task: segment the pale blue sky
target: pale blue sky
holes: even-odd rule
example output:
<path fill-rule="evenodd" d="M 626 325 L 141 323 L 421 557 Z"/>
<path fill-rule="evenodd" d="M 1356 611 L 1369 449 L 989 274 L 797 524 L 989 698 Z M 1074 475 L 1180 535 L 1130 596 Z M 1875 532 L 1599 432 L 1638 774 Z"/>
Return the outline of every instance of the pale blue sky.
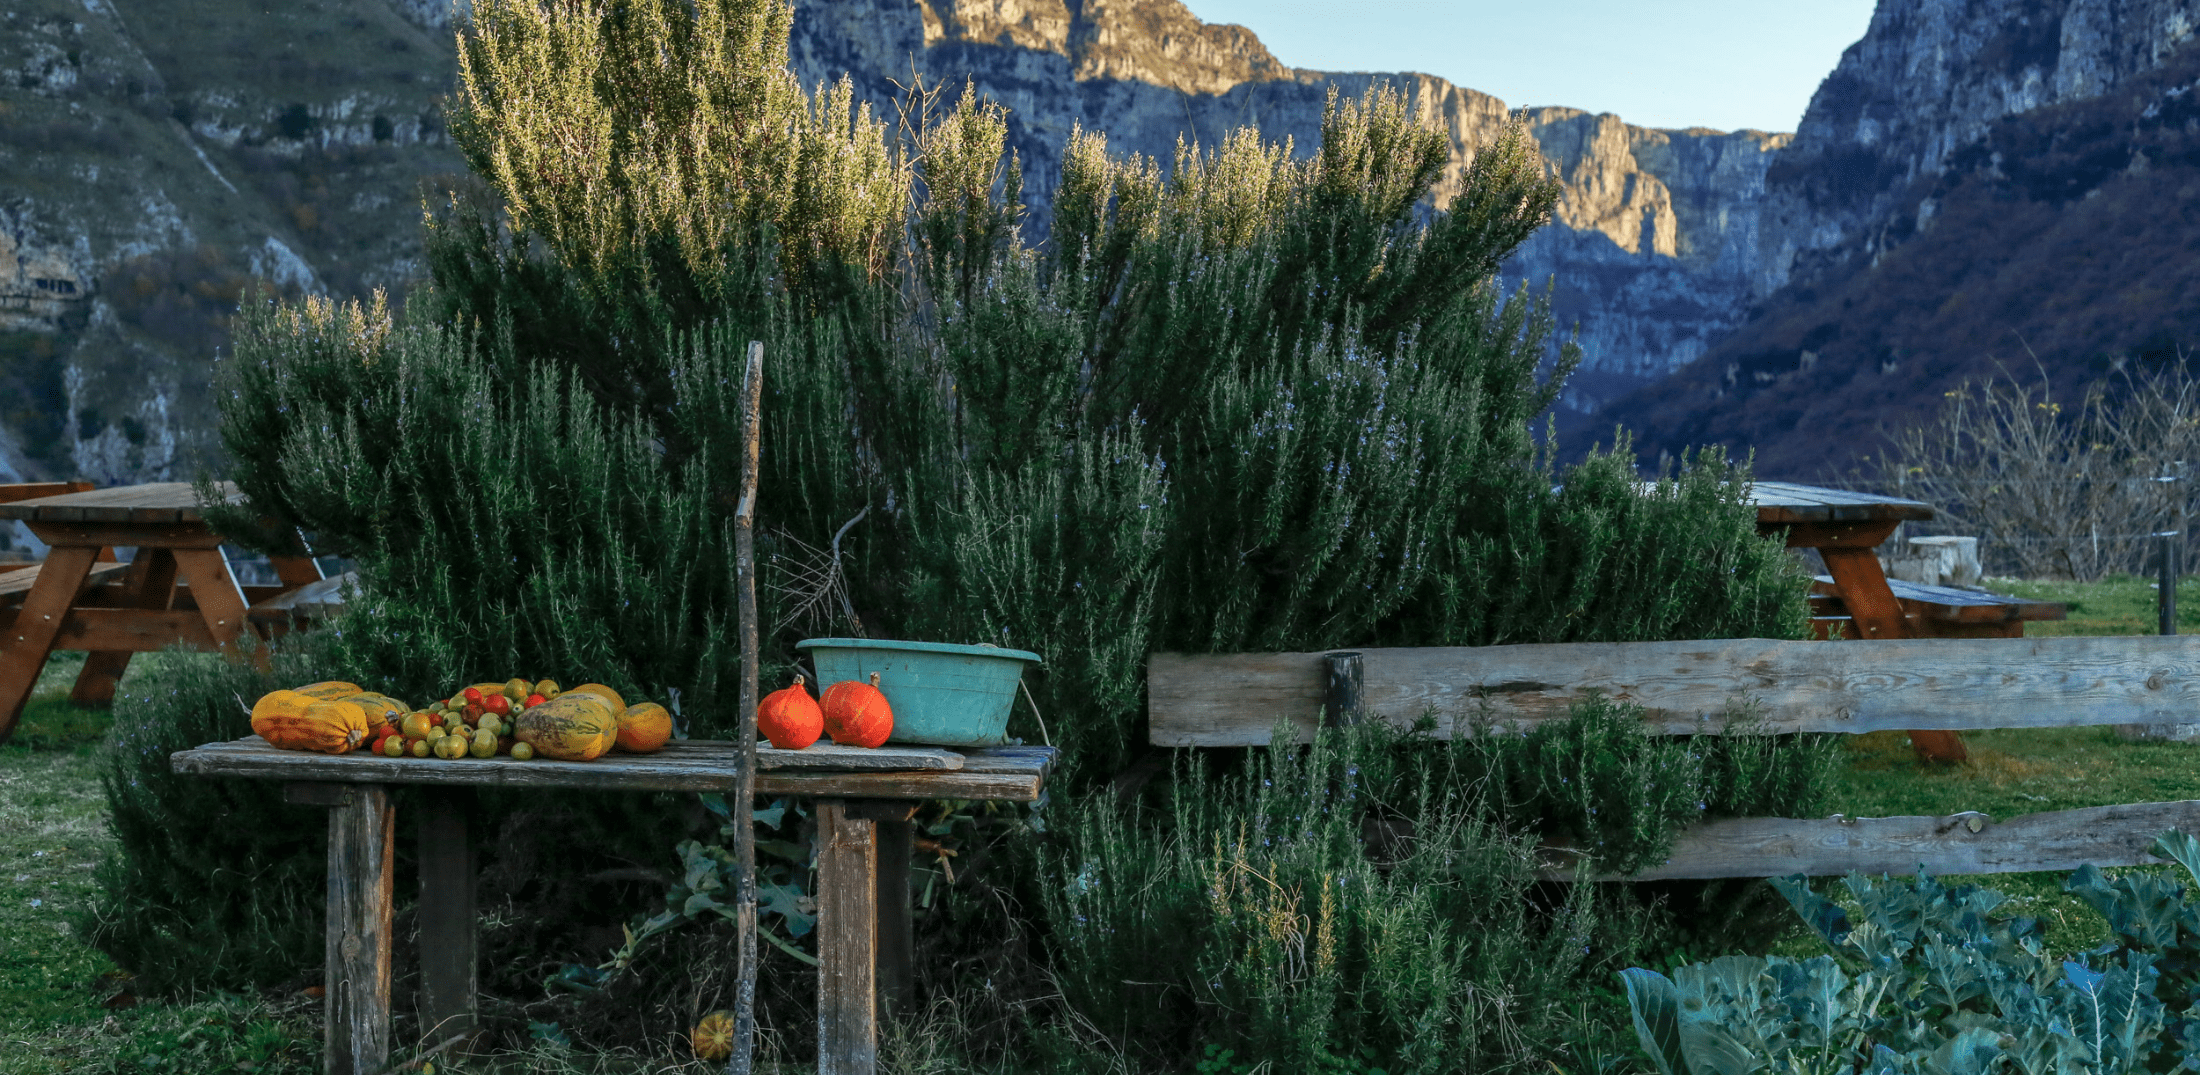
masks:
<path fill-rule="evenodd" d="M 1612 113 L 1640 126 L 1793 131 L 1818 84 L 1869 25 L 1874 0 L 1316 0 L 1184 0 L 1204 21 L 1242 24 L 1255 32 L 1279 60 L 1291 66 L 1336 71 L 1420 71 L 1497 96 L 1513 107 L 1559 105 Z"/>

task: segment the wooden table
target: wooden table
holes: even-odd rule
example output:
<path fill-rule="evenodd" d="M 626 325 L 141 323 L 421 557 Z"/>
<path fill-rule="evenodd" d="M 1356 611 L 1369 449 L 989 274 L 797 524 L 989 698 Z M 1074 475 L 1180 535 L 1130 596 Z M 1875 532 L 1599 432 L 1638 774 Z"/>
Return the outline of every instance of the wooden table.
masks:
<path fill-rule="evenodd" d="M 1779 482 L 1755 482 L 1749 496 L 1757 510 L 1760 534 L 1784 534 L 1788 548 L 1817 548 L 1831 578 L 1833 589 L 1851 618 L 1854 631 L 1863 639 L 1894 639 L 1918 636 L 1910 628 L 1906 611 L 1891 589 L 1875 550 L 1902 522 L 1931 520 L 1935 513 L 1929 505 L 1915 500 Z M 1926 760 L 1962 761 L 1968 752 L 1956 731 L 1910 731 L 1913 748 Z"/>
<path fill-rule="evenodd" d="M 227 648 L 246 630 L 248 605 L 323 578 L 316 562 L 308 556 L 272 557 L 281 586 L 240 588 L 220 549 L 223 539 L 202 520 L 190 483 L 162 483 L 71 493 L 0 504 L 0 519 L 18 519 L 51 548 L 18 608 L 0 610 L 0 743 L 8 739 L 49 655 L 57 648 L 91 651 L 70 696 L 73 705 L 107 705 L 134 652 L 156 651 L 178 641 L 209 650 Z M 138 550 L 126 568 L 101 563 L 120 545 Z M 94 584 L 108 571 L 121 577 L 112 585 Z M 234 499 L 235 487 L 224 483 L 221 490 Z"/>
<path fill-rule="evenodd" d="M 492 759 L 393 759 L 359 753 L 332 755 L 276 750 L 256 736 L 175 753 L 170 764 L 177 773 L 283 780 L 290 801 L 329 806 L 325 1072 L 334 1075 L 380 1073 L 389 1062 L 391 957 L 395 822 L 390 789 L 401 784 L 421 785 L 430 793 L 419 840 L 422 1023 L 433 1042 L 470 1032 L 476 1024 L 475 857 L 466 798 L 474 787 L 723 792 L 733 787 L 736 746 L 720 741 L 674 741 L 652 756 L 615 754 L 586 763 Z M 877 996 L 881 979 L 905 973 L 909 962 L 908 872 L 912 815 L 918 801 L 936 799 L 1036 802 L 1058 752 L 1044 746 L 954 752 L 930 747 L 864 751 L 825 745 L 801 751 L 758 750 L 757 795 L 816 799 L 820 1075 L 869 1075 L 876 1070 Z"/>

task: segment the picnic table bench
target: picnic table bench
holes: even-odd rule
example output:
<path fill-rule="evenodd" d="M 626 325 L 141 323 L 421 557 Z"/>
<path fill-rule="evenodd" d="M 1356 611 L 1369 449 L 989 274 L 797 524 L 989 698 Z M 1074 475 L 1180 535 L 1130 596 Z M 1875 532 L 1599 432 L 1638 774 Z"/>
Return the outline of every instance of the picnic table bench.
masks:
<path fill-rule="evenodd" d="M 400 785 L 420 786 L 427 799 L 418 837 L 422 1024 L 438 1040 L 467 1035 L 476 1027 L 475 851 L 466 799 L 476 787 L 642 791 L 726 792 L 734 787 L 738 747 L 722 741 L 673 741 L 655 755 L 611 755 L 589 762 L 389 758 L 361 753 L 335 755 L 279 750 L 254 736 L 174 753 L 170 764 L 176 773 L 285 781 L 289 801 L 329 808 L 324 1072 L 334 1075 L 382 1073 L 389 1061 L 395 818 L 391 792 Z M 756 795 L 808 797 L 816 803 L 820 1075 L 868 1075 L 876 1069 L 877 992 L 905 982 L 911 960 L 909 922 L 910 819 L 920 801 L 938 799 L 1036 802 L 1058 753 L 1053 748 L 1021 746 L 959 751 L 912 746 L 864 750 L 821 744 L 799 751 L 757 749 Z"/>
<path fill-rule="evenodd" d="M 1906 636 L 1922 638 L 2023 638 L 2026 623 L 2067 619 L 2068 606 L 2062 603 L 2039 601 L 1962 588 L 1922 584 L 1893 579 L 1887 580 L 1891 595 L 1904 612 Z M 1832 576 L 1816 576 L 1811 593 L 1814 637 L 1857 637 L 1847 606 Z"/>
<path fill-rule="evenodd" d="M 220 548 L 224 540 L 203 521 L 192 484 L 178 482 L 103 489 L 84 489 L 85 483 L 53 483 L 28 489 L 41 495 L 0 503 L 0 520 L 21 520 L 50 550 L 44 563 L 0 575 L 0 743 L 8 739 L 48 658 L 56 648 L 91 651 L 70 695 L 73 705 L 108 705 L 133 653 L 156 651 L 178 642 L 206 649 L 228 649 L 250 626 L 250 607 L 324 578 L 318 564 L 308 555 L 270 557 L 281 583 L 275 586 L 240 586 Z M 128 564 L 115 562 L 118 546 L 137 550 Z M 217 491 L 234 499 L 236 487 L 224 483 Z"/>

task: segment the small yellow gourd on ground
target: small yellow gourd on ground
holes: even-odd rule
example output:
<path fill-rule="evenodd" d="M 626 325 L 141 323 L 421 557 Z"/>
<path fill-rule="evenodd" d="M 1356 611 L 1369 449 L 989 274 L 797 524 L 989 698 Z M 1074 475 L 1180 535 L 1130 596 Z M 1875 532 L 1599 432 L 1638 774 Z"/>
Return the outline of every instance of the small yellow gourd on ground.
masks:
<path fill-rule="evenodd" d="M 324 681 L 307 685 L 296 689 L 296 693 L 305 694 L 327 702 L 352 697 L 365 691 L 359 684 L 343 681 Z"/>
<path fill-rule="evenodd" d="M 251 723 L 253 731 L 272 745 L 282 749 L 309 750 L 333 754 L 345 753 L 364 743 L 369 730 L 365 712 L 357 705 L 347 701 L 322 701 L 298 692 L 277 691 L 265 696 L 255 705 Z"/>
<path fill-rule="evenodd" d="M 641 702 L 627 708 L 619 720 L 615 744 L 622 750 L 635 753 L 652 753 L 661 749 L 672 736 L 673 726 L 671 715 L 663 706 L 653 702 Z"/>
<path fill-rule="evenodd" d="M 608 751 L 617 739 L 622 704 L 614 711 L 613 701 L 593 692 L 568 691 L 558 698 L 527 709 L 517 715 L 513 727 L 514 737 L 545 758 L 573 761 L 593 760 Z"/>
<path fill-rule="evenodd" d="M 706 1061 L 722 1061 L 731 1057 L 734 1031 L 734 1020 L 731 1012 L 715 1011 L 704 1016 L 694 1028 L 691 1034 L 691 1048 L 695 1056 Z"/>

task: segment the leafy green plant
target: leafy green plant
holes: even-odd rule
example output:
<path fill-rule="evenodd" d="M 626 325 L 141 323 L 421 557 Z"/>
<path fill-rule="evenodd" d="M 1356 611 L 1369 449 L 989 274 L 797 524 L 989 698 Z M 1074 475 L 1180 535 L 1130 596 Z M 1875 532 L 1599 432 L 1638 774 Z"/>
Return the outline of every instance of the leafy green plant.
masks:
<path fill-rule="evenodd" d="M 2091 1073 L 2182 1070 L 2200 1064 L 2200 907 L 2188 902 L 2186 884 L 2157 872 L 2134 872 L 2110 879 L 2088 865 L 2072 873 L 2065 886 L 2103 914 L 2117 937 L 2113 942 L 2065 960 L 2051 954 L 2036 920 L 1997 914 L 2002 895 L 1970 884 L 1950 888 L 1922 875 L 1910 883 L 1848 877 L 1855 913 L 1818 894 L 1799 876 L 1775 882 L 1799 915 L 1827 944 L 1831 954 L 1809 958 L 1731 956 L 1676 968 L 1671 977 L 1634 967 L 1621 972 L 1640 1044 L 1663 1075 L 1740 1075 L 1748 1072 Z M 2187 881 L 2200 881 L 2200 840 L 2174 831 L 2158 839 L 2152 852 L 2181 864 Z"/>

